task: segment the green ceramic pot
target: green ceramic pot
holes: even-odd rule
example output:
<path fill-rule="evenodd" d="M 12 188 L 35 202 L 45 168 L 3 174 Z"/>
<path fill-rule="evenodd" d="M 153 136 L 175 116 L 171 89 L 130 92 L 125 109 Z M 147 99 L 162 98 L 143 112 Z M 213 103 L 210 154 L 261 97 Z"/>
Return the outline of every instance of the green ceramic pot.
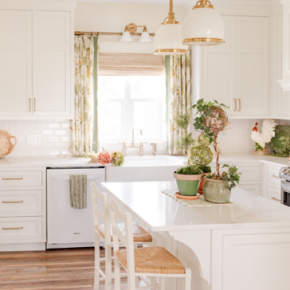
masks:
<path fill-rule="evenodd" d="M 186 175 L 178 174 L 174 173 L 174 177 L 176 180 L 177 185 L 178 189 L 180 195 L 189 196 L 196 196 L 202 175 Z"/>
<path fill-rule="evenodd" d="M 231 191 L 228 187 L 226 181 L 220 180 L 206 179 L 206 181 L 203 190 L 204 197 L 206 201 L 220 204 L 229 203 L 231 195 Z"/>

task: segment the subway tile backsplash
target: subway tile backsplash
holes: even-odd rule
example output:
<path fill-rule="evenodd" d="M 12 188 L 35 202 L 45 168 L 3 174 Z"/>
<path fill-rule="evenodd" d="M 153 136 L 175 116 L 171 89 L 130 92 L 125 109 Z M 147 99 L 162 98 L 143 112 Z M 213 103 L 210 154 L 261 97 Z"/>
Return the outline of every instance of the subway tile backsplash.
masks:
<path fill-rule="evenodd" d="M 9 156 L 49 156 L 69 153 L 69 148 L 71 144 L 71 139 L 70 124 L 68 120 L 29 120 L 25 121 L 21 120 L 17 121 L 12 121 L 6 120 L 4 121 L 0 121 L 0 130 L 8 131 L 11 135 L 16 137 L 18 142 L 13 151 Z M 255 149 L 254 143 L 251 139 L 251 131 L 257 121 L 261 129 L 263 120 L 252 120 L 231 120 L 231 124 L 228 130 L 219 135 L 219 143 L 222 154 L 231 154 L 252 153 Z M 277 123 L 285 125 L 290 125 L 290 121 L 277 120 Z M 112 144 L 108 150 L 121 150 L 120 145 L 116 144 L 117 145 L 113 148 Z M 151 154 L 151 147 L 147 150 L 144 154 Z M 158 148 L 158 154 L 163 153 L 160 145 Z"/>
<path fill-rule="evenodd" d="M 21 120 L 17 121 L 3 120 L 0 123 L 0 130 L 5 130 L 11 135 L 17 137 L 17 144 L 12 153 L 8 156 L 49 156 L 69 153 L 69 148 L 71 144 L 71 139 L 70 124 L 68 120 Z"/>

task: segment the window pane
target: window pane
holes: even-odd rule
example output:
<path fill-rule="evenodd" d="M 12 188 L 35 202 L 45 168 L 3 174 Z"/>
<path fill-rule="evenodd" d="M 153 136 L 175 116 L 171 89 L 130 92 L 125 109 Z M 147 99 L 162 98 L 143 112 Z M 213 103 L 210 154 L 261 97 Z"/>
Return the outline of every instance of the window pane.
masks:
<path fill-rule="evenodd" d="M 131 98 L 134 99 L 150 99 L 163 98 L 165 95 L 165 80 L 164 76 L 137 76 L 135 77 L 131 77 Z"/>
<path fill-rule="evenodd" d="M 100 102 L 99 107 L 99 132 L 100 140 L 116 139 L 121 137 L 121 120 L 122 112 L 121 103 L 119 102 Z"/>
<path fill-rule="evenodd" d="M 155 102 L 134 102 L 134 128 L 138 128 L 142 129 L 143 133 L 142 139 L 149 138 L 157 138 L 158 136 L 158 129 L 160 124 L 158 124 L 161 118 L 158 114 L 162 113 L 158 111 L 158 104 Z"/>
<path fill-rule="evenodd" d="M 116 76 L 100 76 L 98 80 L 98 98 L 101 99 L 124 99 L 125 93 L 125 79 L 124 77 Z"/>

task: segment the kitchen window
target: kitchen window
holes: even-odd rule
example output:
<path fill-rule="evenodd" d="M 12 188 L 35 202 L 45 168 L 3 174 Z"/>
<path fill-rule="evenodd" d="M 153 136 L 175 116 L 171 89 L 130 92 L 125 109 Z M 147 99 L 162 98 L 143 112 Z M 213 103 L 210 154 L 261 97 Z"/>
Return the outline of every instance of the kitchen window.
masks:
<path fill-rule="evenodd" d="M 165 139 L 165 84 L 165 75 L 141 76 L 99 76 L 98 81 L 98 96 L 99 138 L 101 143 L 120 142 L 127 142 L 131 141 L 133 128 L 142 130 L 143 134 L 142 137 L 139 132 L 135 129 L 135 141 L 159 141 Z"/>

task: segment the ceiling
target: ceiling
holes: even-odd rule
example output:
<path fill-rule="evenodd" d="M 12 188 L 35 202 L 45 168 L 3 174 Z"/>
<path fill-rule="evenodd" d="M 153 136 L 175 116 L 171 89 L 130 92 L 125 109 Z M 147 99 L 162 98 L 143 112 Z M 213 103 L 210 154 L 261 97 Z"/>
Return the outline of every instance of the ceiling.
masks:
<path fill-rule="evenodd" d="M 169 0 L 76 0 L 79 2 L 84 2 L 103 3 L 116 3 L 114 4 L 120 3 L 124 4 L 128 3 L 133 4 L 152 4 L 163 5 L 167 5 L 169 4 Z M 174 5 L 183 5 L 189 2 L 191 0 L 174 0 Z"/>

